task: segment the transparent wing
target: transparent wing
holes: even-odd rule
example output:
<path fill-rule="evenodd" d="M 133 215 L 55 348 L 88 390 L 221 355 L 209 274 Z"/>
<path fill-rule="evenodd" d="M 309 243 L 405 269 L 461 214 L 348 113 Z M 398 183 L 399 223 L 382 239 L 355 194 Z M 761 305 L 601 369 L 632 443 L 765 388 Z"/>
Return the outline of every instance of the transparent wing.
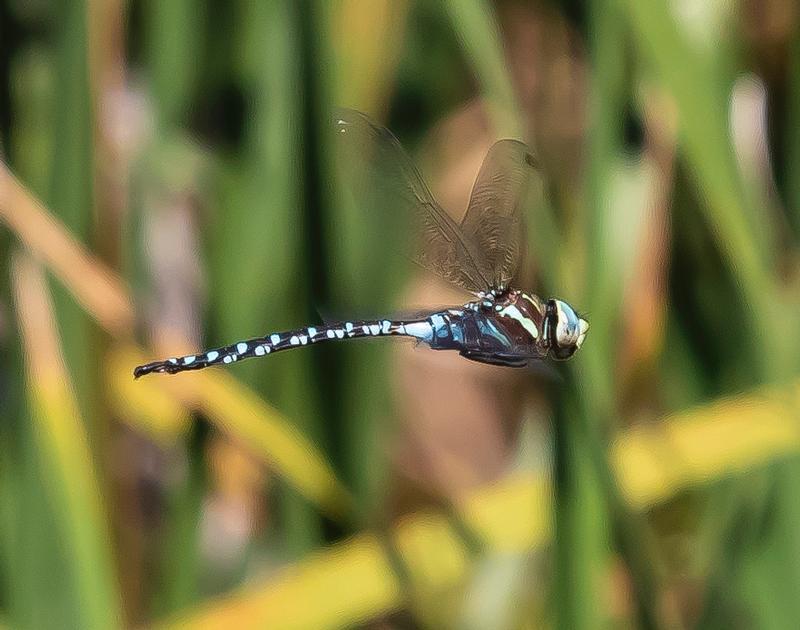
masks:
<path fill-rule="evenodd" d="M 480 247 L 463 233 L 462 229 L 437 203 L 412 161 L 393 134 L 385 128 L 373 122 L 364 114 L 351 110 L 338 110 L 335 114 L 336 133 L 343 147 L 349 175 L 359 192 L 376 187 L 404 215 L 402 219 L 410 221 L 415 240 L 411 248 L 411 258 L 417 263 L 458 286 L 470 292 L 484 291 L 491 287 L 493 270 Z"/>
<path fill-rule="evenodd" d="M 519 141 L 506 139 L 495 143 L 487 153 L 475 182 L 467 211 L 461 223 L 465 237 L 474 242 L 483 253 L 493 286 L 506 289 L 515 276 L 522 256 L 523 226 L 521 209 L 536 162 L 527 145 Z"/>

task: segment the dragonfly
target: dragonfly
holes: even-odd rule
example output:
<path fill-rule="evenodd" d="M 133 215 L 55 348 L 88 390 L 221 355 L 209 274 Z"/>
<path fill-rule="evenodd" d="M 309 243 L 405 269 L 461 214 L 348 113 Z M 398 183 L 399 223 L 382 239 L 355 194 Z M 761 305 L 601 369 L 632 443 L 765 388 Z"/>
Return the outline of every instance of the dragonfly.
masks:
<path fill-rule="evenodd" d="M 334 116 L 335 132 L 347 153 L 367 165 L 362 178 L 369 185 L 380 185 L 400 207 L 417 231 L 411 260 L 470 294 L 474 298 L 461 305 L 404 316 L 334 322 L 278 332 L 187 355 L 160 360 L 136 367 L 133 374 L 137 378 L 150 373 L 177 373 L 236 362 L 329 341 L 395 336 L 412 338 L 434 350 L 454 350 L 467 359 L 492 365 L 523 367 L 549 358 L 566 361 L 582 346 L 590 325 L 566 302 L 557 298 L 544 299 L 515 287 L 523 251 L 522 205 L 536 162 L 526 143 L 512 139 L 498 140 L 489 150 L 475 180 L 466 212 L 459 223 L 441 207 L 397 138 L 387 129 L 356 110 L 338 110 Z"/>

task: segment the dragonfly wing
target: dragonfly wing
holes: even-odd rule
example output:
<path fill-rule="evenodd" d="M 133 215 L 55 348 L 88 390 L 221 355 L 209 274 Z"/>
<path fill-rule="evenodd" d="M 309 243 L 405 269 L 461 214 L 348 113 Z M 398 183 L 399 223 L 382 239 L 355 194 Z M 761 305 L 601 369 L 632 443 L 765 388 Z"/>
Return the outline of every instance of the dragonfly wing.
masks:
<path fill-rule="evenodd" d="M 438 204 L 410 158 L 394 135 L 384 127 L 373 122 L 364 114 L 351 110 L 338 110 L 335 114 L 336 133 L 343 148 L 350 178 L 354 180 L 357 196 L 364 196 L 364 188 L 377 187 L 391 203 L 400 205 L 398 210 L 409 217 L 416 239 L 411 248 L 411 258 L 420 265 L 469 292 L 483 291 L 491 287 L 492 271 L 479 246 L 465 235 L 461 227 Z"/>
<path fill-rule="evenodd" d="M 536 167 L 536 162 L 527 145 L 520 141 L 505 139 L 495 143 L 487 154 L 474 184 L 468 208 L 461 225 L 466 237 L 471 239 L 484 254 L 494 287 L 506 288 L 515 276 L 522 256 L 523 234 L 523 224 L 521 206 L 524 202 L 530 179 Z"/>

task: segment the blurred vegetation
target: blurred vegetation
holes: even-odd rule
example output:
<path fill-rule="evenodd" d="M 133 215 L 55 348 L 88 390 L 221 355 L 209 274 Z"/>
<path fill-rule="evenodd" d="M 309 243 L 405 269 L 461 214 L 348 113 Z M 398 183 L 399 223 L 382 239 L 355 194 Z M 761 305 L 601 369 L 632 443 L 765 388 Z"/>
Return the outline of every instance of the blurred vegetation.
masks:
<path fill-rule="evenodd" d="M 91 2 L 0 2 L 0 406 L 0 622 L 11 627 L 371 627 L 562 628 L 796 627 L 800 618 L 800 12 L 789 0 L 722 2 L 408 0 Z M 539 294 L 564 297 L 588 315 L 592 328 L 581 352 L 555 376 L 482 366 L 391 343 L 327 344 L 229 368 L 133 382 L 131 367 L 149 359 L 318 322 L 325 316 L 386 313 L 405 303 L 439 305 L 460 297 L 409 273 L 385 250 L 395 218 L 348 202 L 327 123 L 334 106 L 355 107 L 388 125 L 412 152 L 447 209 L 459 217 L 484 150 L 498 137 L 522 137 L 536 149 L 543 171 L 528 212 L 529 254 L 522 282 Z"/>

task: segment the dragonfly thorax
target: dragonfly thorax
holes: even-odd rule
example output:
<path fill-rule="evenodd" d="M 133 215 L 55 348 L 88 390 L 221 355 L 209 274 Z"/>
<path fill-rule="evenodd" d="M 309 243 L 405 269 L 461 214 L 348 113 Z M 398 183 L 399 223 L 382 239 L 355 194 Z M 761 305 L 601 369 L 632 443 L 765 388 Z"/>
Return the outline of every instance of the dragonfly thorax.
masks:
<path fill-rule="evenodd" d="M 531 351 L 546 352 L 546 339 L 544 335 L 545 306 L 539 298 L 517 290 L 501 290 L 493 289 L 487 292 L 478 294 L 479 301 L 468 303 L 465 307 L 476 311 L 480 311 L 493 318 L 506 333 L 517 347 L 529 347 Z"/>
<path fill-rule="evenodd" d="M 573 308 L 563 300 L 551 299 L 545 303 L 537 296 L 516 290 L 491 290 L 477 294 L 478 301 L 468 303 L 465 307 L 474 311 L 484 313 L 492 318 L 505 333 L 516 348 L 523 351 L 528 347 L 528 352 L 551 356 L 556 359 L 568 359 L 581 347 L 588 330 L 588 323 L 577 315 Z"/>

